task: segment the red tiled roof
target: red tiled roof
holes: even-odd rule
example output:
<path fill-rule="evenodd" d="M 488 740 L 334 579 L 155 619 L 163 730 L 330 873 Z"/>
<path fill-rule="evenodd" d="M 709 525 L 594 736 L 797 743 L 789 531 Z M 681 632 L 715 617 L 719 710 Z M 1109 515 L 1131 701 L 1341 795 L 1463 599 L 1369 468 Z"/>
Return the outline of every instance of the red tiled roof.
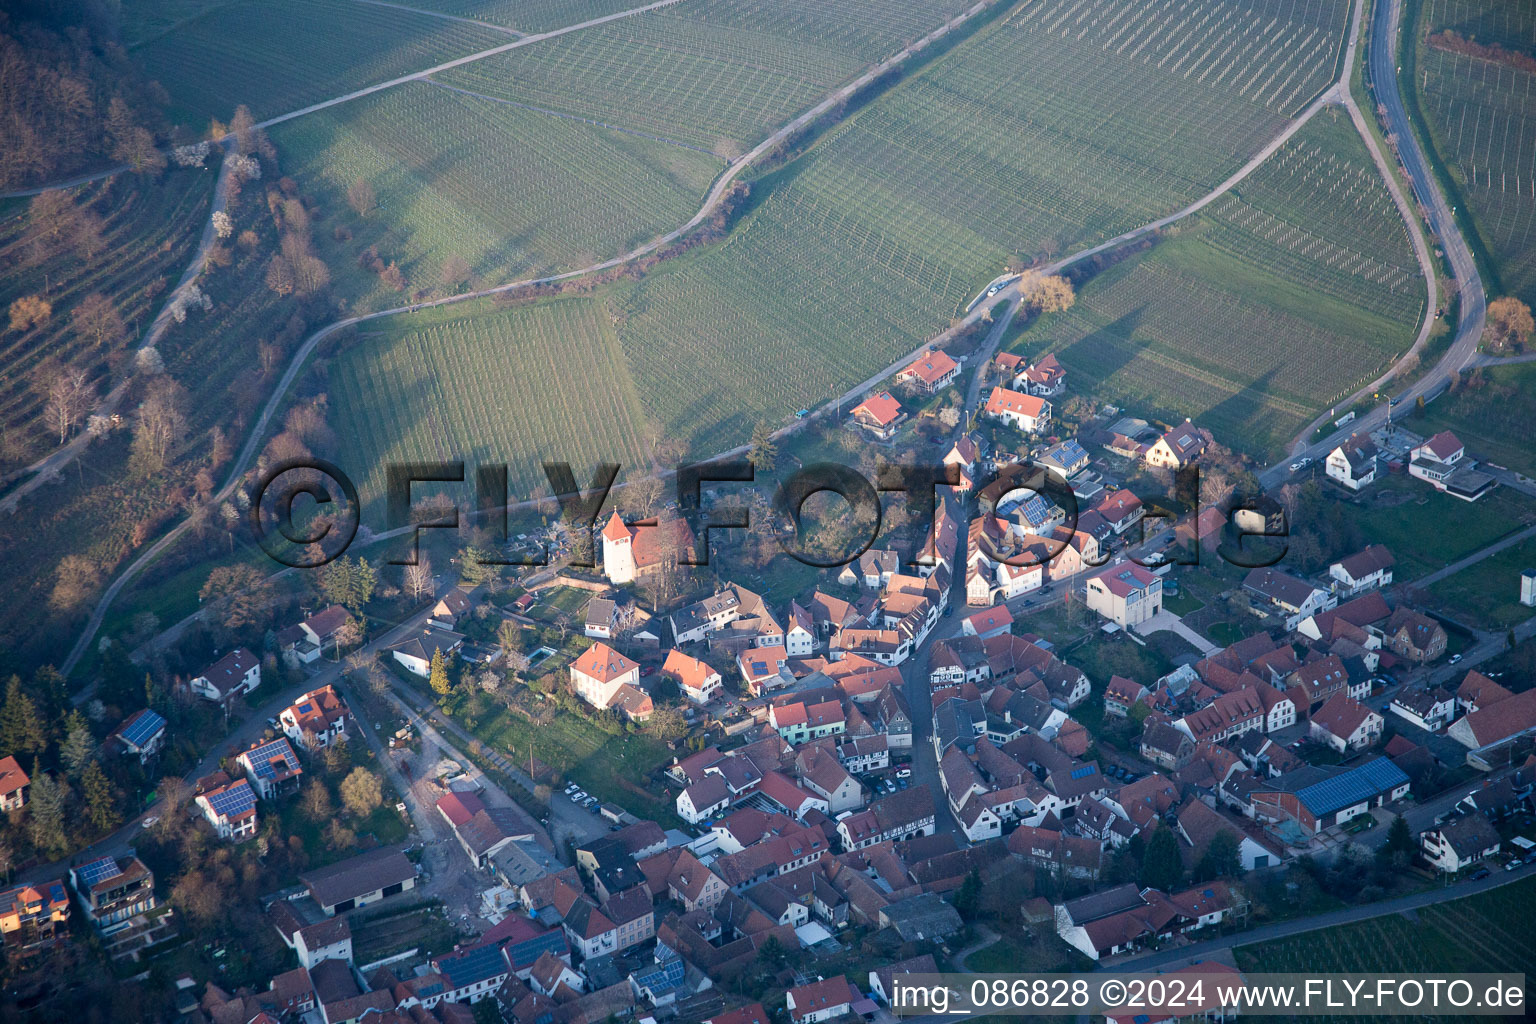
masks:
<path fill-rule="evenodd" d="M 1046 403 L 1042 398 L 1025 394 L 998 386 L 994 388 L 988 400 L 984 412 L 997 415 L 1007 412 L 1015 413 L 1034 418 L 1040 417 Z"/>
<path fill-rule="evenodd" d="M 901 414 L 901 405 L 887 392 L 881 392 L 871 396 L 854 408 L 850 414 L 857 416 L 862 412 L 880 426 L 887 426 L 894 422 Z"/>
<path fill-rule="evenodd" d="M 954 360 L 942 350 L 936 350 L 922 355 L 903 371 L 903 375 L 915 377 L 930 385 L 934 385 L 956 371 L 958 367 Z"/>
<path fill-rule="evenodd" d="M 29 777 L 21 768 L 14 756 L 0 757 L 0 796 L 8 796 L 30 783 Z"/>
<path fill-rule="evenodd" d="M 583 673 L 603 683 L 609 682 L 638 668 L 637 664 L 601 642 L 594 644 L 572 663 L 572 669 Z"/>

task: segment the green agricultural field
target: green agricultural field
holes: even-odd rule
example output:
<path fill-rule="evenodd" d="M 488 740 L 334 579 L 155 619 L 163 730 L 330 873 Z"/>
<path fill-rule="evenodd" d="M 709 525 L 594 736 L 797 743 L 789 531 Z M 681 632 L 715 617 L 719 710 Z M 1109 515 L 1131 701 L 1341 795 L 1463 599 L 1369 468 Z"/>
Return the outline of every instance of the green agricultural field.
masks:
<path fill-rule="evenodd" d="M 1470 223 L 1499 280 L 1489 286 L 1536 305 L 1536 74 L 1510 64 L 1452 52 L 1428 43 L 1427 36 L 1449 30 L 1483 45 L 1498 44 L 1529 59 L 1536 34 L 1536 3 L 1526 0 L 1487 3 L 1482 0 L 1423 0 L 1415 38 L 1420 108 L 1427 119 L 1435 149 L 1449 170 L 1468 208 L 1463 223 Z"/>
<path fill-rule="evenodd" d="M 444 83 L 538 107 L 641 131 L 730 157 L 742 152 L 821 97 L 837 83 L 934 28 L 966 6 L 956 0 L 908 0 L 880 5 L 866 0 L 741 5 L 733 0 L 686 0 L 680 3 L 455 68 L 440 77 Z"/>
<path fill-rule="evenodd" d="M 1365 543 L 1384 544 L 1396 556 L 1395 579 L 1401 585 L 1440 569 L 1536 521 L 1536 505 L 1530 497 L 1501 486 L 1476 502 L 1470 503 L 1435 491 L 1424 482 L 1401 475 L 1392 475 L 1370 488 L 1364 508 L 1350 509 L 1350 519 L 1358 525 Z"/>
<path fill-rule="evenodd" d="M 473 19 L 527 33 L 544 32 L 645 5 L 649 0 L 414 0 L 406 6 L 438 12 L 449 16 Z"/>
<path fill-rule="evenodd" d="M 1224 14 L 1224 32 L 1211 34 L 1194 3 L 1170 3 L 1151 13 L 1128 0 L 1080 0 L 1050 7 L 1031 4 L 962 45 L 834 130 L 806 158 L 758 185 L 758 205 L 726 244 L 702 256 L 666 264 L 618 299 L 626 316 L 619 334 L 642 397 L 672 431 L 691 433 L 711 452 L 745 440 L 753 421 L 784 417 L 866 377 L 940 330 L 1009 258 L 1062 253 L 1100 241 L 1189 203 L 1229 174 L 1328 79 L 1344 16 L 1339 5 L 1264 4 Z M 1167 145 L 1168 125 L 1178 124 L 1176 145 Z M 1245 53 L 1242 73 L 1228 56 Z"/>
<path fill-rule="evenodd" d="M 1430 588 L 1430 596 L 1449 614 L 1478 627 L 1490 629 L 1504 629 L 1526 620 L 1536 612 L 1519 602 L 1521 572 L 1536 566 L 1536 540 L 1527 539 L 1485 559 L 1441 581 Z"/>
<path fill-rule="evenodd" d="M 1401 914 L 1378 917 L 1269 942 L 1239 947 L 1234 951 L 1238 967 L 1247 972 L 1309 973 L 1352 972 L 1434 972 L 1445 976 L 1459 972 L 1522 972 L 1536 961 L 1536 932 L 1528 926 L 1536 907 L 1536 881 L 1527 879 L 1489 891 Z M 1330 1018 L 1336 1020 L 1384 1021 L 1384 1017 Z M 1436 1019 L 1415 1015 L 1414 1020 Z"/>
<path fill-rule="evenodd" d="M 508 462 L 512 496 L 530 498 L 535 487 L 548 491 L 540 466 L 542 460 L 569 461 L 578 480 L 588 481 L 593 464 L 606 461 L 642 467 L 649 436 L 645 411 L 625 374 L 608 313 L 598 300 L 582 298 L 553 301 L 486 315 L 438 320 L 409 316 L 389 321 L 387 332 L 366 334 L 329 364 L 328 389 L 342 466 L 357 480 L 363 498 L 365 523 L 382 523 L 386 463 L 407 461 L 462 460 L 469 465 Z"/>
<path fill-rule="evenodd" d="M 271 135 L 284 157 L 285 169 L 326 213 L 315 234 L 341 286 L 355 303 L 393 306 L 404 300 L 356 263 L 355 254 L 371 243 L 400 266 L 412 288 L 437 288 L 442 263 L 455 254 L 467 260 L 477 280 L 497 284 L 534 273 L 553 273 L 584 267 L 628 251 L 690 219 L 724 162 L 713 156 L 639 136 L 465 94 L 429 83 L 414 82 L 277 126 Z M 360 179 L 371 183 L 379 208 L 359 219 L 347 205 L 347 188 Z M 335 243 L 337 226 L 354 237 Z"/>
<path fill-rule="evenodd" d="M 171 115 L 201 128 L 211 116 L 227 121 L 237 104 L 246 104 L 260 120 L 452 59 L 513 42 L 506 32 L 401 9 L 347 0 L 269 0 L 263 3 L 241 2 L 215 7 L 134 49 L 132 54 L 148 75 L 160 81 L 171 96 Z"/>
<path fill-rule="evenodd" d="M 45 357 L 82 366 L 101 382 L 107 374 L 109 351 L 76 329 L 72 314 L 86 297 L 98 293 L 110 299 L 129 332 L 115 347 L 129 346 L 154 318 L 166 293 L 184 272 L 207 215 L 214 171 L 176 171 L 149 185 L 127 174 L 71 190 L 77 207 L 101 220 L 101 251 L 91 259 L 73 247 L 38 260 L 30 241 L 28 207 L 21 203 L 9 205 L 0 221 L 0 264 L 9 268 L 0 278 L 0 308 L 20 297 L 39 293 L 53 306 L 47 322 L 25 331 L 6 331 L 0 339 L 0 424 L 18 444 L 17 451 L 0 453 L 0 464 L 35 457 L 58 445 L 57 432 L 48 438 L 38 418 L 45 400 L 33 385 L 32 373 Z"/>
<path fill-rule="evenodd" d="M 1477 371 L 1468 387 L 1444 394 L 1429 405 L 1411 421 L 1411 429 L 1427 437 L 1441 430 L 1451 429 L 1468 447 L 1473 456 L 1531 476 L 1536 476 L 1536 447 L 1531 444 L 1531 424 L 1536 423 L 1536 363 L 1483 367 Z"/>
<path fill-rule="evenodd" d="M 1070 314 L 1046 318 L 1021 336 L 1031 353 L 1056 352 L 1064 365 L 1093 382 L 1102 398 L 1168 419 L 1191 416 L 1209 428 L 1223 441 L 1261 456 L 1276 457 L 1310 418 L 1379 374 L 1408 346 L 1424 310 L 1425 294 L 1404 226 L 1344 114 L 1332 108 L 1318 116 L 1252 176 L 1147 254 L 1125 261 L 1087 283 Z"/>
<path fill-rule="evenodd" d="M 120 20 L 123 45 L 132 47 L 170 31 L 182 22 L 201 16 L 214 8 L 229 4 L 233 0 L 120 0 L 121 15 Z"/>

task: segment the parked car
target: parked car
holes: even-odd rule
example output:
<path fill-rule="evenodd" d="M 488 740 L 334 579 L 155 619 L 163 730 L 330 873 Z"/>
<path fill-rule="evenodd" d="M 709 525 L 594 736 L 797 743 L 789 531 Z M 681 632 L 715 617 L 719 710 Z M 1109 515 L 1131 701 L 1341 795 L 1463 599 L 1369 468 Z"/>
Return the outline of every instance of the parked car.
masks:
<path fill-rule="evenodd" d="M 564 792 L 568 795 L 572 794 L 579 789 L 579 785 L 573 782 L 567 785 Z"/>
<path fill-rule="evenodd" d="M 148 816 L 141 823 L 141 827 L 146 829 L 151 827 L 158 823 L 159 819 L 158 816 Z"/>
<path fill-rule="evenodd" d="M 597 798 L 589 796 L 583 802 L 582 806 L 587 809 L 590 810 L 598 804 Z"/>
<path fill-rule="evenodd" d="M 907 779 L 911 777 L 912 773 L 911 769 L 908 767 L 902 767 L 896 773 L 896 777 L 899 779 Z"/>
<path fill-rule="evenodd" d="M 1484 879 L 1490 876 L 1490 871 L 1486 868 L 1480 868 L 1470 876 L 1472 880 L 1479 880 Z"/>
<path fill-rule="evenodd" d="M 570 798 L 573 803 L 580 804 L 587 796 L 584 792 L 579 789 L 575 793 L 570 794 Z"/>
<path fill-rule="evenodd" d="M 1522 866 L 1523 861 L 1517 858 L 1517 859 L 1512 860 L 1505 865 L 1504 870 L 1509 871 L 1513 871 Z"/>
<path fill-rule="evenodd" d="M 1458 653 L 1451 656 L 1447 664 L 1453 665 L 1459 663 L 1463 658 L 1463 654 Z"/>

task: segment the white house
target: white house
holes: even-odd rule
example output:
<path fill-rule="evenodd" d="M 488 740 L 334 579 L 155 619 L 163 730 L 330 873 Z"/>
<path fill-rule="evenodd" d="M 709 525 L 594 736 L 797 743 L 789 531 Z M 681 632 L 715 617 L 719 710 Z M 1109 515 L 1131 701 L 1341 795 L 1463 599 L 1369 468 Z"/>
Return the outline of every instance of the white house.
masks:
<path fill-rule="evenodd" d="M 1376 477 L 1378 451 L 1371 439 L 1352 436 L 1330 451 L 1325 460 L 1325 472 L 1328 477 L 1350 490 L 1357 491 L 1373 483 Z"/>
<path fill-rule="evenodd" d="M 706 663 L 674 649 L 670 651 L 662 667 L 662 673 L 676 681 L 683 695 L 694 704 L 705 704 L 719 695 L 723 688 L 723 680 L 721 674 Z"/>
<path fill-rule="evenodd" d="M 1498 852 L 1501 844 L 1499 834 L 1482 813 L 1471 813 L 1427 830 L 1421 836 L 1421 849 L 1428 862 L 1438 869 L 1453 873 L 1460 871 Z"/>
<path fill-rule="evenodd" d="M 1432 732 L 1438 731 L 1455 718 L 1455 696 L 1441 687 L 1427 688 L 1417 687 L 1412 689 L 1405 689 L 1393 698 L 1389 707 L 1393 713 L 1415 725 Z"/>
<path fill-rule="evenodd" d="M 1150 465 L 1159 468 L 1178 469 L 1194 461 L 1203 451 L 1206 444 L 1203 434 L 1187 420 L 1173 427 L 1148 449 L 1143 459 Z"/>
<path fill-rule="evenodd" d="M 827 979 L 789 989 L 785 994 L 786 1006 L 792 1024 L 818 1024 L 841 1017 L 849 1013 L 857 995 L 844 976 L 839 975 Z"/>
<path fill-rule="evenodd" d="M 204 699 L 219 703 L 226 703 L 257 688 L 261 680 L 260 663 L 254 654 L 244 647 L 229 652 L 189 683 L 192 691 Z"/>
<path fill-rule="evenodd" d="M 607 708 L 618 691 L 624 685 L 635 686 L 639 678 L 639 665 L 603 643 L 597 642 L 580 655 L 570 666 L 570 677 L 575 694 L 588 703 L 600 708 Z"/>
<path fill-rule="evenodd" d="M 1309 725 L 1309 736 L 1342 753 L 1364 749 L 1372 745 L 1380 739 L 1384 724 L 1382 716 L 1344 693 L 1338 693 L 1325 702 L 1318 710 L 1312 713 Z"/>
<path fill-rule="evenodd" d="M 984 414 L 1026 433 L 1038 433 L 1051 420 L 1052 410 L 1050 402 L 1038 396 L 1030 395 L 998 386 L 994 388 L 983 410 Z"/>
<path fill-rule="evenodd" d="M 1128 562 L 1105 569 L 1088 579 L 1086 586 L 1086 601 L 1088 608 L 1124 628 L 1143 623 L 1162 610 L 1163 580 L 1140 565 Z"/>
<path fill-rule="evenodd" d="M 1464 446 L 1451 431 L 1441 431 L 1410 451 L 1409 475 L 1439 487 L 1466 455 Z"/>
<path fill-rule="evenodd" d="M 1329 565 L 1329 575 L 1333 583 L 1333 589 L 1342 596 L 1353 596 L 1367 590 L 1384 588 L 1392 583 L 1395 559 L 1385 546 L 1373 544 L 1348 557 Z"/>

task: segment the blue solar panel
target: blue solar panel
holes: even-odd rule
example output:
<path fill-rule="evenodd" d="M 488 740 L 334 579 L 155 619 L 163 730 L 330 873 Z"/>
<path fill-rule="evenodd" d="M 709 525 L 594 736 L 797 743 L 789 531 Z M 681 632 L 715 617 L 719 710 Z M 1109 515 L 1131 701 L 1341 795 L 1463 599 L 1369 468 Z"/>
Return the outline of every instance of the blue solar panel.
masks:
<path fill-rule="evenodd" d="M 255 808 L 255 797 L 249 786 L 242 780 L 228 788 L 210 795 L 207 799 L 216 814 L 231 818 L 237 817 Z"/>
<path fill-rule="evenodd" d="M 669 990 L 680 985 L 684 977 L 684 965 L 681 959 L 675 956 L 667 961 L 643 972 L 636 972 L 635 981 L 640 987 L 652 990 L 653 992 Z"/>
<path fill-rule="evenodd" d="M 1083 765 L 1071 771 L 1070 778 L 1074 779 L 1080 779 L 1096 773 L 1095 765 Z"/>
<path fill-rule="evenodd" d="M 86 888 L 91 888 L 102 882 L 118 876 L 121 872 L 115 860 L 111 857 L 104 857 L 76 869 L 76 876 Z"/>
<path fill-rule="evenodd" d="M 1315 815 L 1326 815 L 1372 798 L 1408 782 L 1408 777 L 1393 763 L 1384 756 L 1333 777 L 1298 790 L 1295 796 Z"/>
<path fill-rule="evenodd" d="M 498 975 L 508 973 L 507 964 L 499 946 L 493 944 L 475 948 L 439 961 L 441 971 L 455 987 L 460 987 L 489 979 Z"/>
<path fill-rule="evenodd" d="M 125 725 L 121 733 L 124 740 L 140 748 L 165 726 L 165 719 L 151 709 L 143 709 L 135 719 Z"/>
<path fill-rule="evenodd" d="M 258 778 L 269 778 L 276 774 L 276 770 L 273 766 L 273 761 L 281 760 L 288 771 L 297 770 L 299 766 L 296 758 L 286 739 L 278 739 L 250 750 L 246 755 Z"/>

